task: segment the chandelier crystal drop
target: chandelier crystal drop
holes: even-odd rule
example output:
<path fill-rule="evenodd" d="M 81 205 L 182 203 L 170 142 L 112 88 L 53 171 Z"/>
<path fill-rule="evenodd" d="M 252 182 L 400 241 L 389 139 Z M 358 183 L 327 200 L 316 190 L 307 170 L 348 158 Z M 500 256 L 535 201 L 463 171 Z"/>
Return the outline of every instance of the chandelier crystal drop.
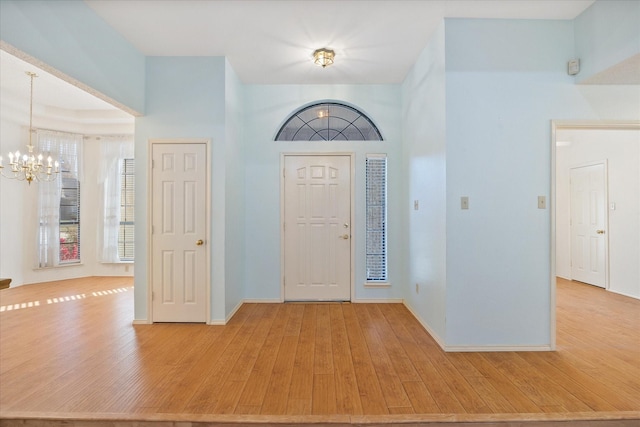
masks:
<path fill-rule="evenodd" d="M 2 156 L 0 156 L 0 175 L 10 179 L 15 179 L 21 181 L 27 181 L 29 185 L 34 181 L 46 182 L 55 180 L 59 172 L 59 162 L 48 155 L 46 157 L 41 153 L 34 152 L 34 148 L 32 144 L 32 138 L 33 130 L 32 126 L 33 108 L 33 84 L 34 78 L 38 76 L 32 72 L 26 72 L 30 77 L 31 82 L 30 93 L 29 142 L 27 146 L 27 152 L 21 155 L 20 151 L 10 152 L 8 154 L 9 162 L 7 166 L 4 165 Z"/>

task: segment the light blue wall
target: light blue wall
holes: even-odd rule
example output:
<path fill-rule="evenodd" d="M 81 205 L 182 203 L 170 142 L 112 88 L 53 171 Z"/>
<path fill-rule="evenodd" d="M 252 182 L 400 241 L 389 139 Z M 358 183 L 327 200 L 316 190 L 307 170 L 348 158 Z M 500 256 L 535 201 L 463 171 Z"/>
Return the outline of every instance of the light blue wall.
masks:
<path fill-rule="evenodd" d="M 403 185 L 406 195 L 403 205 L 403 222 L 406 226 L 404 233 L 407 242 L 403 248 L 408 280 L 404 283 L 406 303 L 442 342 L 445 337 L 446 292 L 446 179 L 445 54 L 445 35 L 443 22 L 421 54 L 402 85 L 403 147 L 403 169 L 407 185 Z M 413 209 L 414 200 L 418 201 L 418 210 Z M 414 288 L 419 284 L 419 292 Z"/>
<path fill-rule="evenodd" d="M 567 60 L 581 55 L 584 79 L 639 51 L 637 38 L 638 2 L 598 1 L 575 21 L 472 20 L 447 19 L 421 55 L 403 85 L 303 86 L 242 86 L 225 58 L 157 57 L 145 58 L 81 1 L 0 1 L 0 37 L 7 43 L 129 107 L 147 115 L 136 120 L 136 155 L 138 172 L 136 246 L 135 319 L 147 320 L 147 216 L 148 140 L 152 138 L 212 138 L 211 216 L 212 320 L 222 322 L 241 299 L 280 299 L 280 156 L 282 152 L 353 151 L 356 156 L 355 187 L 356 299 L 404 298 L 430 328 L 449 346 L 548 345 L 550 341 L 550 210 L 536 209 L 537 195 L 549 197 L 551 170 L 550 119 L 637 119 L 640 108 L 638 87 L 576 86 L 566 72 Z M 313 143 L 275 143 L 272 138 L 286 117 L 300 106 L 319 100 L 338 100 L 354 105 L 373 118 L 385 137 L 385 142 Z M 364 288 L 364 155 L 385 152 L 389 155 L 389 217 L 390 289 Z M 459 196 L 470 196 L 470 211 L 459 210 Z M 413 211 L 413 200 L 419 200 L 420 210 Z"/>
<path fill-rule="evenodd" d="M 575 19 L 575 57 L 581 60 L 581 71 L 576 77 L 576 82 L 581 82 L 635 55 L 640 54 L 640 1 L 634 0 L 627 1 L 613 0 L 598 0 Z"/>
<path fill-rule="evenodd" d="M 136 185 L 136 237 L 135 320 L 148 320 L 147 299 L 147 262 L 148 250 L 147 243 L 148 217 L 147 202 L 149 196 L 147 192 L 149 153 L 149 140 L 156 138 L 207 138 L 212 140 L 212 154 L 211 209 L 212 227 L 210 240 L 212 275 L 211 291 L 212 303 L 212 320 L 224 320 L 225 314 L 225 134 L 225 59 L 221 57 L 148 57 L 146 75 L 146 115 L 136 119 L 136 174 L 141 185 Z"/>
<path fill-rule="evenodd" d="M 79 1 L 23 1 L 1 0 L 0 5 L 0 39 L 12 46 L 113 99 L 135 111 L 144 114 L 145 66 L 145 57 L 83 2 Z"/>
<path fill-rule="evenodd" d="M 391 298 L 402 298 L 404 275 L 402 258 L 405 253 L 402 235 L 402 213 L 405 208 L 402 193 L 403 179 L 401 152 L 401 97 L 400 86 L 394 85 L 373 86 L 365 85 L 306 86 L 288 85 L 268 86 L 245 86 L 245 114 L 244 118 L 246 153 L 246 199 L 245 230 L 246 234 L 245 267 L 246 298 L 275 300 L 281 298 L 280 247 L 280 200 L 281 152 L 354 152 L 356 156 L 355 181 L 355 222 L 353 226 L 356 258 L 355 263 L 355 287 L 356 299 Z M 303 105 L 322 100 L 337 100 L 357 107 L 373 119 L 385 138 L 384 142 L 274 142 L 275 134 L 288 116 Z M 364 162 L 366 153 L 388 153 L 389 183 L 389 276 L 392 287 L 379 289 L 365 288 L 364 205 Z"/>
<path fill-rule="evenodd" d="M 537 209 L 537 196 L 550 197 L 551 149 L 550 120 L 555 119 L 593 119 L 595 115 L 566 72 L 566 62 L 574 53 L 572 21 L 480 20 L 452 19 L 446 21 L 447 213 L 447 314 L 446 341 L 448 346 L 542 346 L 550 344 L 550 290 L 550 209 Z M 470 210 L 460 210 L 460 196 L 470 196 Z"/>
<path fill-rule="evenodd" d="M 246 262 L 244 258 L 245 230 L 244 218 L 245 188 L 244 144 L 243 103 L 243 85 L 229 63 L 225 60 L 225 155 L 226 159 L 225 166 L 226 173 L 225 184 L 226 209 L 225 216 L 226 220 L 225 235 L 225 316 L 229 315 L 244 298 L 244 270 Z"/>

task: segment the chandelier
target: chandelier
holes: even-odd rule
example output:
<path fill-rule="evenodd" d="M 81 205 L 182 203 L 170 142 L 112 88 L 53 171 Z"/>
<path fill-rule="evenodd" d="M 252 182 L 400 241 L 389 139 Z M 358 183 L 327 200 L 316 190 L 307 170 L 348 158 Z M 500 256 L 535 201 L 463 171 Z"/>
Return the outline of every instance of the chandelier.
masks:
<path fill-rule="evenodd" d="M 48 155 L 45 164 L 43 154 L 35 152 L 32 143 L 32 138 L 33 130 L 32 126 L 33 106 L 33 79 L 38 76 L 32 72 L 25 72 L 30 76 L 31 84 L 30 89 L 29 134 L 29 143 L 27 146 L 27 153 L 21 155 L 19 151 L 9 152 L 8 156 L 9 160 L 7 167 L 4 166 L 2 156 L 0 156 L 0 175 L 12 179 L 16 179 L 20 181 L 27 181 L 29 186 L 33 180 L 44 182 L 56 180 L 59 170 L 59 162 Z"/>

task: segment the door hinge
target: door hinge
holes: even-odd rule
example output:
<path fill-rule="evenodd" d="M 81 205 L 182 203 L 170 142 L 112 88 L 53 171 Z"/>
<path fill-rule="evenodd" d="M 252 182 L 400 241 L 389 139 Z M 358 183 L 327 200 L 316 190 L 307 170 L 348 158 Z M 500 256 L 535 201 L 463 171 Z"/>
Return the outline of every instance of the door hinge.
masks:
<path fill-rule="evenodd" d="M 155 292 L 152 291 L 152 295 L 150 296 L 153 298 L 151 298 L 153 302 L 155 299 Z"/>
<path fill-rule="evenodd" d="M 283 277 L 283 286 L 286 286 L 286 277 Z"/>
<path fill-rule="evenodd" d="M 286 170 L 287 169 L 283 168 L 283 178 L 287 177 L 286 176 Z"/>
<path fill-rule="evenodd" d="M 283 231 L 286 232 L 286 223 L 283 223 Z"/>
<path fill-rule="evenodd" d="M 152 169 L 155 168 L 155 160 L 152 160 L 151 165 Z"/>

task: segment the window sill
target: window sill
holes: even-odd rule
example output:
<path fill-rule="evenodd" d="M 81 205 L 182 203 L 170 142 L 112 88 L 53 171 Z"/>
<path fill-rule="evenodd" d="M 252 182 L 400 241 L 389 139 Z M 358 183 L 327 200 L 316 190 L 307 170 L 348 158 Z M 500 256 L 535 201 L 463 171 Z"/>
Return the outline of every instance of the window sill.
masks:
<path fill-rule="evenodd" d="M 67 264 L 61 264 L 53 266 L 45 267 L 40 267 L 34 268 L 34 271 L 43 270 L 48 270 L 60 268 L 75 267 L 85 265 L 82 263 L 69 263 Z"/>
<path fill-rule="evenodd" d="M 391 284 L 388 282 L 365 282 L 364 285 L 365 288 L 387 288 L 391 287 Z"/>
<path fill-rule="evenodd" d="M 119 265 L 123 264 L 128 265 L 132 265 L 136 262 L 134 261 L 118 261 L 114 262 L 101 262 L 101 264 L 108 265 Z"/>

